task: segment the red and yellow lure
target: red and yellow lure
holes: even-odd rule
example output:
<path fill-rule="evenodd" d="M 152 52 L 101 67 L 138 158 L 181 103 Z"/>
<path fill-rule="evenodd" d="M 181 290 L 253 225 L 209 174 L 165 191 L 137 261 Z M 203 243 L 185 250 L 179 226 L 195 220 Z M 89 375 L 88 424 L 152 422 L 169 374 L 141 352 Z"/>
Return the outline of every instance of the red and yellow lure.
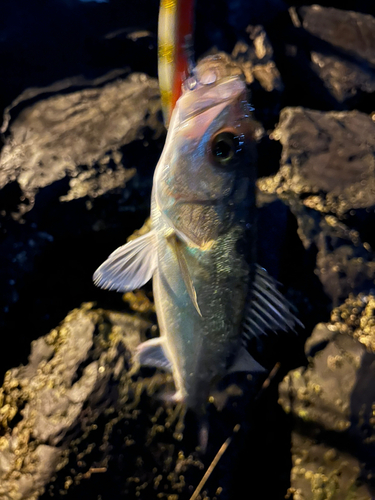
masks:
<path fill-rule="evenodd" d="M 192 43 L 194 18 L 194 0 L 161 0 L 159 18 L 158 41 L 158 68 L 162 107 L 165 125 L 168 126 L 173 109 L 177 101 L 181 94 L 182 85 L 191 72 L 192 67 L 191 47 Z"/>

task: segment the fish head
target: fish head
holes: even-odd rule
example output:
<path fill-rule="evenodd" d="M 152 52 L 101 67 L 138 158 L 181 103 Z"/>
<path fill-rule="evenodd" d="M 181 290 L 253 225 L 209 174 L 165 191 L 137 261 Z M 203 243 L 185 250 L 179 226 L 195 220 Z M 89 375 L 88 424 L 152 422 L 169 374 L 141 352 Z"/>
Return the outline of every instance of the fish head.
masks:
<path fill-rule="evenodd" d="M 246 84 L 241 74 L 229 74 L 225 64 L 217 56 L 204 59 L 198 66 L 195 75 L 185 82 L 185 90 L 177 103 L 171 119 L 167 141 L 154 178 L 154 186 L 158 208 L 176 230 L 185 235 L 189 241 L 201 247 L 210 243 L 227 227 L 234 213 L 243 202 L 248 201 L 249 189 L 253 189 L 255 184 L 255 127 L 250 115 L 251 110 L 248 100 Z"/>

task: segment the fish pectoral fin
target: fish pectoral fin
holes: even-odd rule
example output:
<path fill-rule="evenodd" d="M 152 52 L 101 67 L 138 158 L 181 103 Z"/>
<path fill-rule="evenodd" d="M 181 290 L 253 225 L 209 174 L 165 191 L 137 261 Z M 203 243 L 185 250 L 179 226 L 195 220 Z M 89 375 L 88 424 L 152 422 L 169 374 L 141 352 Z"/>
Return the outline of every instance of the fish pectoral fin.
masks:
<path fill-rule="evenodd" d="M 253 336 L 258 336 L 267 332 L 267 330 L 281 331 L 295 331 L 296 324 L 302 327 L 304 326 L 291 311 L 292 306 L 288 301 L 277 289 L 276 281 L 268 274 L 266 270 L 257 265 L 255 277 L 252 287 L 251 294 L 246 307 L 243 323 L 243 336 L 245 340 L 249 339 Z"/>
<path fill-rule="evenodd" d="M 164 341 L 163 337 L 158 337 L 146 341 L 140 344 L 137 348 L 135 356 L 139 363 L 143 366 L 147 366 L 156 368 L 160 368 L 170 372 L 172 371 L 172 364 L 166 355 L 163 347 Z"/>
<path fill-rule="evenodd" d="M 260 372 L 258 373 L 266 372 L 266 369 L 255 360 L 246 349 L 245 347 L 241 347 L 233 363 L 227 371 L 228 375 L 230 373 L 242 372 L 255 373 Z"/>
<path fill-rule="evenodd" d="M 154 231 L 151 231 L 146 234 L 136 239 L 131 241 L 115 250 L 108 258 L 95 272 L 93 276 L 93 280 L 96 285 L 102 288 L 124 292 L 130 291 L 140 287 L 150 280 L 154 273 L 157 266 L 157 261 L 156 240 Z"/>
<path fill-rule="evenodd" d="M 177 258 L 179 266 L 185 285 L 191 300 L 198 314 L 202 317 L 202 314 L 197 300 L 197 296 L 195 288 L 190 275 L 187 262 L 185 256 L 183 252 L 182 245 L 180 240 L 174 232 L 173 234 L 168 237 L 168 241 L 172 246 Z"/>

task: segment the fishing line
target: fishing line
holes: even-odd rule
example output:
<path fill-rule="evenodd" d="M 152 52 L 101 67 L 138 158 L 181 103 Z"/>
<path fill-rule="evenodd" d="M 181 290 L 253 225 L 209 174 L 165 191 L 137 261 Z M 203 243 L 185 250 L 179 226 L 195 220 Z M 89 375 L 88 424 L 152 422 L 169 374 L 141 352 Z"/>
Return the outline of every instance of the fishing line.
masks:
<path fill-rule="evenodd" d="M 209 477 L 217 465 L 219 461 L 226 451 L 231 443 L 234 436 L 240 429 L 240 424 L 236 424 L 232 431 L 232 435 L 228 437 L 222 445 L 209 466 L 203 477 L 193 494 L 190 498 L 190 500 L 196 500 Z"/>
<path fill-rule="evenodd" d="M 221 446 L 198 485 L 193 494 L 190 498 L 190 500 L 197 500 L 198 497 L 210 476 L 220 460 L 230 445 L 234 437 L 239 431 L 241 428 L 240 424 L 236 424 L 233 429 L 231 434 L 225 441 Z M 277 362 L 272 369 L 270 373 L 263 383 L 261 388 L 254 401 L 255 403 L 261 397 L 264 392 L 270 385 L 272 381 L 276 376 L 279 371 L 281 364 L 280 362 Z"/>

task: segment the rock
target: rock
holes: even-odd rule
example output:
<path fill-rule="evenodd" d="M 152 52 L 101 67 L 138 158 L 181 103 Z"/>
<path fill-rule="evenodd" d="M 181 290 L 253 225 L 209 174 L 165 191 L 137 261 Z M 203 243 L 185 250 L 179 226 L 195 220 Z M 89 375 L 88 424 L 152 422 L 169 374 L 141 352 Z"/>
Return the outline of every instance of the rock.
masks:
<path fill-rule="evenodd" d="M 349 497 L 358 500 L 371 499 L 371 488 L 361 482 L 361 463 L 357 458 L 324 442 L 317 443 L 315 440 L 295 431 L 292 435 L 292 449 L 293 465 L 291 475 L 291 485 L 285 499 L 306 500 L 318 498 L 322 500 L 345 500 Z"/>
<path fill-rule="evenodd" d="M 283 108 L 279 123 L 272 135 L 273 139 L 279 140 L 283 146 L 280 171 L 272 182 L 279 185 L 273 187 L 279 193 L 290 191 L 304 196 L 303 205 L 313 208 L 317 206 L 319 210 L 342 215 L 355 208 L 370 208 L 375 205 L 375 186 L 373 180 L 375 141 L 374 142 L 375 123 L 369 116 L 359 112 L 323 112 L 299 108 Z"/>
<path fill-rule="evenodd" d="M 268 128 L 274 125 L 280 111 L 280 101 L 284 86 L 279 72 L 275 64 L 273 56 L 273 48 L 263 27 L 259 25 L 255 26 L 249 25 L 246 30 L 249 37 L 249 43 L 242 41 L 237 42 L 232 52 L 232 57 L 241 68 L 244 74 L 251 91 L 251 102 L 254 107 L 254 112 L 257 119 L 261 121 L 264 126 Z"/>
<path fill-rule="evenodd" d="M 3 386 L 0 390 L 2 436 L 0 440 L 0 497 L 6 499 L 38 499 L 54 475 L 66 462 L 66 452 L 76 436 L 88 430 L 100 416 L 105 414 L 117 401 L 119 380 L 125 373 L 118 369 L 120 365 L 124 368 L 129 366 L 130 356 L 151 324 L 147 322 L 128 315 L 92 309 L 92 305 L 87 304 L 69 314 L 62 324 L 46 336 L 34 341 L 28 365 L 10 370 L 6 375 Z"/>
<path fill-rule="evenodd" d="M 100 77 L 115 68 L 127 67 L 134 71 L 142 71 L 156 77 L 157 56 L 156 37 L 159 2 L 152 0 L 140 0 L 136 6 L 129 6 L 115 0 L 100 3 L 75 0 L 53 0 L 47 4 L 39 3 L 32 6 L 25 0 L 19 0 L 17 6 L 10 0 L 2 0 L 3 14 L 2 37 L 0 41 L 0 51 L 2 63 L 2 72 L 0 76 L 0 116 L 6 106 L 25 90 L 34 87 L 46 87 L 62 79 L 83 75 L 87 78 Z M 152 31 L 153 35 L 145 45 L 144 40 L 134 41 L 126 36 L 140 30 Z M 66 27 L 69 23 L 72 30 L 67 37 Z"/>
<path fill-rule="evenodd" d="M 298 12 L 302 21 L 302 26 L 309 35 L 308 40 L 311 52 L 312 69 L 324 82 L 325 87 L 337 102 L 347 108 L 358 107 L 362 108 L 366 106 L 366 102 L 375 91 L 375 72 L 373 67 L 374 63 L 375 38 L 374 34 L 375 24 L 375 18 L 369 15 L 314 5 L 300 8 Z"/>
<path fill-rule="evenodd" d="M 349 490 L 354 498 L 370 498 L 373 489 L 374 451 L 374 425 L 373 410 L 375 406 L 375 393 L 372 381 L 375 368 L 375 346 L 374 295 L 361 295 L 348 298 L 343 305 L 332 311 L 331 322 L 317 325 L 306 345 L 306 352 L 309 357 L 309 365 L 305 368 L 299 368 L 290 372 L 279 387 L 281 404 L 286 412 L 291 414 L 293 423 L 292 444 L 293 464 L 290 493 L 294 494 L 293 498 L 308 499 L 314 494 L 324 499 L 345 499 Z"/>
<path fill-rule="evenodd" d="M 375 43 L 374 29 L 375 25 L 375 20 L 371 15 L 367 15 L 347 10 L 341 10 L 334 8 L 327 8 L 316 5 L 301 7 L 298 12 L 302 19 L 303 28 L 313 35 L 319 38 L 341 50 L 346 52 L 362 62 L 367 61 L 371 64 L 375 63 L 374 49 Z M 360 31 L 361 36 L 357 36 Z"/>
<path fill-rule="evenodd" d="M 140 225 L 148 214 L 153 170 L 158 160 L 164 139 L 164 128 L 160 120 L 160 106 L 157 81 L 143 74 L 119 77 L 119 73 L 115 72 L 102 79 L 80 81 L 81 88 L 77 89 L 77 80 L 59 82 L 47 88 L 27 92 L 7 110 L 7 132 L 5 144 L 0 154 L 0 199 L 3 203 L 0 216 L 1 258 L 0 268 L 4 278 L 0 298 L 2 313 L 0 323 L 4 332 L 19 331 L 27 341 L 20 343 L 20 337 L 10 336 L 10 351 L 0 356 L 1 366 L 7 368 L 16 363 L 11 358 L 19 359 L 19 348 L 24 349 L 20 358 L 25 360 L 30 341 L 38 336 L 41 328 L 46 332 L 85 296 L 96 300 L 99 294 L 92 285 L 91 277 L 96 267 Z M 58 307 L 50 302 L 57 288 L 61 297 Z M 82 279 L 82 270 L 87 276 Z M 82 287 L 88 291 L 82 294 Z"/>
<path fill-rule="evenodd" d="M 323 285 L 324 290 L 327 295 L 331 297 L 334 305 L 338 305 L 351 293 L 357 294 L 361 292 L 370 291 L 374 288 L 375 270 L 375 266 L 373 260 L 373 253 L 360 242 L 358 235 L 353 231 L 348 231 L 333 218 L 326 217 L 327 224 L 320 223 L 321 231 L 315 240 L 318 251 L 316 262 L 317 266 L 317 273 Z"/>
<path fill-rule="evenodd" d="M 132 358 L 137 345 L 157 329 L 149 321 L 129 315 L 94 308 L 92 304 L 85 304 L 69 314 L 59 326 L 33 343 L 29 363 L 7 372 L 0 394 L 1 419 L 0 458 L 0 498 L 12 500 L 50 498 L 54 496 L 79 497 L 83 489 L 87 498 L 95 494 L 113 498 L 138 498 L 140 491 L 146 499 L 156 495 L 173 495 L 190 496 L 220 447 L 230 434 L 233 444 L 214 471 L 206 488 L 212 497 L 219 487 L 224 489 L 222 497 L 227 500 L 241 491 L 248 480 L 248 475 L 242 475 L 231 485 L 231 479 L 238 470 L 251 442 L 253 458 L 266 447 L 256 424 L 262 404 L 258 397 L 267 393 L 268 384 L 261 388 L 267 373 L 231 374 L 220 383 L 222 408 L 218 411 L 212 403 L 208 408 L 209 438 L 207 453 L 203 458 L 196 448 L 198 432 L 195 416 L 185 412 L 183 406 L 161 403 L 158 395 L 171 385 L 171 376 L 150 368 L 133 367 Z M 240 427 L 238 435 L 232 429 Z"/>
<path fill-rule="evenodd" d="M 251 46 L 243 42 L 238 42 L 233 49 L 232 56 L 237 63 L 240 64 L 242 70 L 249 85 L 256 79 L 266 92 L 271 92 L 275 90 L 282 92 L 283 86 L 280 75 L 273 61 L 273 49 L 268 38 L 267 34 L 262 26 L 253 26 L 249 25 L 246 30 L 251 42 Z"/>
<path fill-rule="evenodd" d="M 356 109 L 369 113 L 373 112 L 373 98 L 375 86 L 375 75 L 372 59 L 374 37 L 371 33 L 375 22 L 374 11 L 370 15 L 338 9 L 350 9 L 349 1 L 346 5 L 337 5 L 333 8 L 317 5 L 298 7 L 295 2 L 289 9 L 289 13 L 281 15 L 270 24 L 266 24 L 266 29 L 275 53 L 275 62 L 281 74 L 285 87 L 283 102 L 285 106 L 300 106 L 322 110 L 349 110 Z M 352 9 L 357 10 L 356 5 Z"/>
<path fill-rule="evenodd" d="M 359 13 L 370 14 L 375 15 L 375 7 L 372 0 L 346 0 L 343 2 L 339 0 L 331 0 L 327 1 L 325 0 L 319 3 L 325 6 L 333 7 L 336 9 L 343 9 L 347 10 L 356 11 Z M 304 0 L 296 0 L 298 1 L 293 1 L 293 5 L 305 5 Z M 289 4 L 292 2 L 288 2 Z"/>
<path fill-rule="evenodd" d="M 68 201 L 89 195 L 94 198 L 123 185 L 135 174 L 134 170 L 124 168 L 121 164 L 121 153 L 108 155 L 108 151 L 114 151 L 139 137 L 141 127 L 157 128 L 156 114 L 159 109 L 157 81 L 141 74 L 133 74 L 124 80 L 115 80 L 100 88 L 95 87 L 50 97 L 24 109 L 9 126 L 8 131 L 9 137 L 1 152 L 0 161 L 0 189 L 12 182 L 17 182 L 25 199 L 20 208 L 21 214 L 33 208 L 36 194 L 43 188 L 68 177 L 71 189 L 62 197 L 62 201 Z M 112 169 L 107 169 L 112 159 L 114 164 Z M 100 165 L 98 169 L 92 169 L 95 163 Z"/>
<path fill-rule="evenodd" d="M 270 137 L 280 140 L 283 147 L 281 157 L 281 169 L 273 176 L 263 178 L 258 181 L 259 188 L 264 193 L 276 195 L 288 205 L 296 218 L 298 226 L 298 234 L 305 248 L 314 251 L 315 271 L 333 305 L 337 305 L 347 297 L 350 292 L 370 291 L 374 287 L 375 269 L 373 262 L 372 242 L 363 239 L 369 234 L 361 232 L 347 225 L 348 216 L 352 219 L 350 224 L 354 227 L 357 209 L 364 220 L 362 227 L 373 223 L 373 216 L 375 204 L 375 187 L 373 174 L 374 164 L 374 138 L 375 126 L 371 118 L 360 112 L 333 112 L 327 113 L 299 108 L 285 108 L 281 114 L 279 124 Z"/>

